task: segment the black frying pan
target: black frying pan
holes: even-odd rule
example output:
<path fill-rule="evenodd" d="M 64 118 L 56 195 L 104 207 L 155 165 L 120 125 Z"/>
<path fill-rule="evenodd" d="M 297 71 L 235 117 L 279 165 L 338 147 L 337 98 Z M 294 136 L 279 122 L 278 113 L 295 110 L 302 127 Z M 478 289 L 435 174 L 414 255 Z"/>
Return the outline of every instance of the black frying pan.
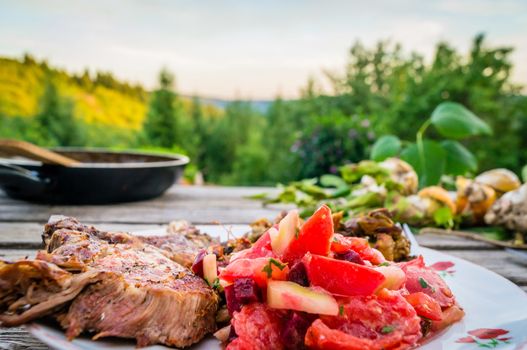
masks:
<path fill-rule="evenodd" d="M 54 149 L 58 153 L 82 162 L 73 166 L 68 167 L 60 165 L 44 164 L 40 162 L 10 159 L 0 159 L 0 187 L 11 197 L 35 202 L 59 204 L 103 204 L 143 200 L 159 196 L 181 177 L 185 165 L 190 161 L 187 157 L 180 155 L 166 155 L 131 152 L 117 152 L 105 150 L 92 150 L 68 148 Z"/>

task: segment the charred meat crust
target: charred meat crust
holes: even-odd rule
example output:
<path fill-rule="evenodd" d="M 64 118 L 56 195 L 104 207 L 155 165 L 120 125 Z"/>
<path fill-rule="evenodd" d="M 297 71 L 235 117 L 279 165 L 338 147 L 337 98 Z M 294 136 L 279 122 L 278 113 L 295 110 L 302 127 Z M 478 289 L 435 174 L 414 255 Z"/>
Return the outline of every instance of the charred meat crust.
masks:
<path fill-rule="evenodd" d="M 67 336 L 71 339 L 86 331 L 95 332 L 94 339 L 109 336 L 135 338 L 139 347 L 158 343 L 180 347 L 185 347 L 197 342 L 207 334 L 215 330 L 215 315 L 218 304 L 218 298 L 214 291 L 200 278 L 194 275 L 186 268 L 168 258 L 166 252 L 149 244 L 144 243 L 142 239 L 125 233 L 114 233 L 100 231 L 93 227 L 84 225 L 72 218 L 59 218 L 49 222 L 44 228 L 43 239 L 47 248 L 37 253 L 37 260 L 0 263 L 0 321 L 3 326 L 19 325 L 46 315 L 54 315 L 66 330 Z"/>

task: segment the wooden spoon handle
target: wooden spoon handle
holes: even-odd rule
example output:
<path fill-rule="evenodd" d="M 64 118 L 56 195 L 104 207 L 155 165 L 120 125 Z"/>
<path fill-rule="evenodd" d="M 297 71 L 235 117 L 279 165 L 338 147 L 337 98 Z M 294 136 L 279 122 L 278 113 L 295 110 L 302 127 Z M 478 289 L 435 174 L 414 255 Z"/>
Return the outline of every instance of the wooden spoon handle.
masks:
<path fill-rule="evenodd" d="M 35 160 L 41 161 L 48 164 L 56 164 L 66 166 L 73 166 L 81 163 L 70 158 L 48 150 L 27 142 L 17 140 L 1 139 L 0 142 L 0 151 L 9 155 L 14 155 L 23 156 Z"/>

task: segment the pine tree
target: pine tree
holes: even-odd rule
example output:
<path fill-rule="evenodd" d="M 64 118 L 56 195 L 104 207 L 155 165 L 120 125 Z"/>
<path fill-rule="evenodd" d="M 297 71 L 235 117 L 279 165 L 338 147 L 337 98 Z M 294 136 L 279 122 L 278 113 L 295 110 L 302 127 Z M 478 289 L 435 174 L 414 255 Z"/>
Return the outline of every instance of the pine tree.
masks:
<path fill-rule="evenodd" d="M 42 138 L 43 144 L 57 146 L 80 146 L 84 144 L 84 137 L 80 126 L 73 113 L 73 105 L 71 101 L 61 98 L 56 85 L 50 77 L 48 77 L 45 86 L 44 92 L 40 102 L 40 110 L 36 117 L 36 121 Z"/>
<path fill-rule="evenodd" d="M 178 102 L 177 94 L 173 90 L 174 76 L 164 68 L 159 75 L 159 81 L 160 87 L 152 94 L 146 119 L 145 118 L 144 130 L 149 143 L 155 146 L 170 148 L 174 146 L 178 140 L 178 118 L 181 113 L 181 107 Z"/>
<path fill-rule="evenodd" d="M 196 95 L 192 102 L 191 114 L 192 126 L 193 130 L 194 150 L 193 154 L 195 163 L 199 169 L 203 169 L 204 165 L 205 151 L 205 144 L 207 133 L 202 108 L 201 101 Z"/>

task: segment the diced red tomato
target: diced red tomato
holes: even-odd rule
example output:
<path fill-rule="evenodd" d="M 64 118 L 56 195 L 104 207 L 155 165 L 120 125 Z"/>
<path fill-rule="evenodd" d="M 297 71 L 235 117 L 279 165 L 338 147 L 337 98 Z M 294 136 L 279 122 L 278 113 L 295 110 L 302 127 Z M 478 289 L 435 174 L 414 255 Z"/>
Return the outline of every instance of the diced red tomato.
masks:
<path fill-rule="evenodd" d="M 362 259 L 369 261 L 374 264 L 377 265 L 385 261 L 384 256 L 380 252 L 373 248 L 369 246 L 367 239 L 356 237 L 346 237 L 340 234 L 335 233 L 332 240 L 331 245 L 331 251 L 342 254 L 350 250 L 352 250 L 359 254 Z"/>
<path fill-rule="evenodd" d="M 416 345 L 417 341 L 421 338 L 420 319 L 414 310 L 399 293 L 383 289 L 378 295 L 346 297 L 340 301 L 343 309 L 342 315 L 336 316 L 322 316 L 311 325 L 306 334 L 305 343 L 311 349 L 322 349 L 331 350 L 335 349 L 352 350 L 404 349 L 406 349 Z"/>
<path fill-rule="evenodd" d="M 285 251 L 282 257 L 283 261 L 291 263 L 301 259 L 308 252 L 315 254 L 326 256 L 329 254 L 331 241 L 333 234 L 333 222 L 330 209 L 325 205 L 323 205 L 302 225 L 297 238 L 293 239 Z"/>
<path fill-rule="evenodd" d="M 238 259 L 251 259 L 263 257 L 276 257 L 272 250 L 271 245 L 271 241 L 270 236 L 268 230 L 249 248 L 235 253 L 231 256 L 230 260 L 231 262 Z"/>
<path fill-rule="evenodd" d="M 238 259 L 230 263 L 226 268 L 222 270 L 219 277 L 228 282 L 232 282 L 238 278 L 252 278 L 260 288 L 266 287 L 268 279 L 281 280 L 285 280 L 289 270 L 288 266 L 278 267 L 282 263 L 277 260 L 272 258 L 257 258 L 253 259 Z M 271 269 L 271 276 L 263 268 L 270 267 Z M 273 260 L 279 264 L 272 263 L 271 260 Z"/>
<path fill-rule="evenodd" d="M 405 286 L 410 293 L 422 292 L 428 295 L 438 302 L 442 309 L 452 306 L 455 302 L 454 296 L 450 289 L 441 277 L 437 273 L 435 270 L 425 266 L 424 261 L 422 256 L 419 257 L 409 262 L 398 264 L 406 274 L 406 281 Z"/>
<path fill-rule="evenodd" d="M 441 321 L 442 317 L 442 313 L 440 305 L 432 298 L 428 295 L 421 292 L 417 292 L 405 296 L 405 298 L 409 304 L 413 306 L 416 311 L 418 315 L 434 321 Z"/>
<path fill-rule="evenodd" d="M 372 268 L 346 261 L 333 259 L 308 253 L 303 260 L 311 285 L 323 288 L 331 293 L 344 296 L 363 295 L 369 295 L 375 292 L 379 285 L 384 282 L 385 277 L 381 272 L 377 271 Z"/>
<path fill-rule="evenodd" d="M 258 350 L 275 349 L 279 350 L 285 348 L 280 338 L 280 321 L 278 312 L 269 308 L 265 304 L 259 303 L 254 303 L 243 306 L 240 312 L 235 312 L 231 323 L 238 337 L 227 346 L 226 350 Z"/>

